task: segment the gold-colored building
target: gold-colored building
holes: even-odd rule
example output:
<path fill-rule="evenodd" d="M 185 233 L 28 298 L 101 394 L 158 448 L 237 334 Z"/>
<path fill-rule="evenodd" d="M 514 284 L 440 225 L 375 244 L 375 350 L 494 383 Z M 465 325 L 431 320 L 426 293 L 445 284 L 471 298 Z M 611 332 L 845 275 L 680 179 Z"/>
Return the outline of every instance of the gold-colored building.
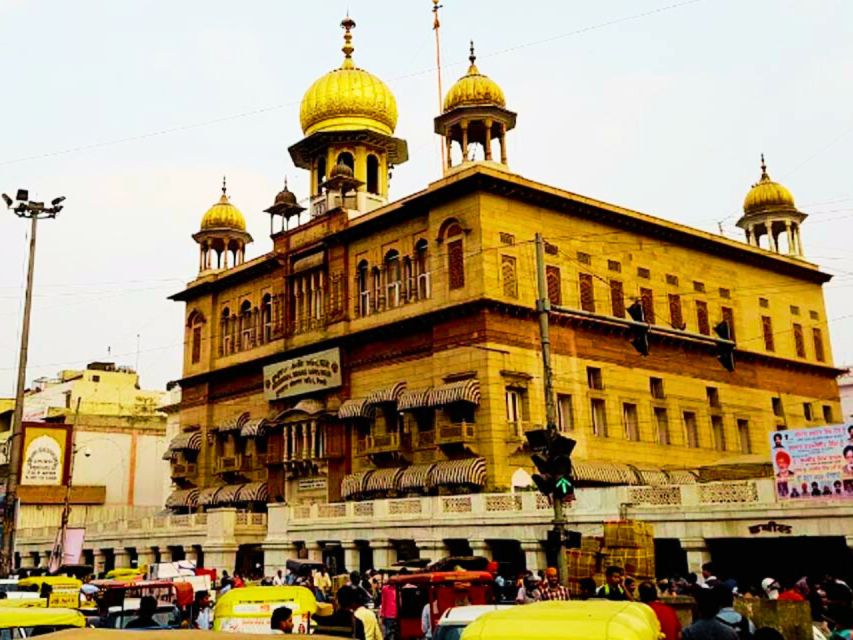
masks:
<path fill-rule="evenodd" d="M 306 92 L 299 115 L 305 137 L 289 149 L 295 165 L 310 172 L 310 195 L 301 201 L 285 187 L 270 206 L 272 249 L 249 261 L 244 256 L 251 239 L 243 216 L 223 188 L 221 198 L 204 216 L 198 234 L 200 272 L 174 299 L 186 303 L 180 434 L 168 448 L 177 489 L 167 504 L 176 509 L 237 505 L 260 508 L 268 501 L 307 503 L 378 496 L 508 489 L 529 484 L 530 461 L 523 434 L 545 422 L 540 339 L 536 310 L 535 233 L 544 234 L 555 386 L 560 428 L 577 440 L 576 467 L 579 482 L 596 484 L 692 480 L 699 466 L 759 460 L 768 450 L 768 431 L 834 422 L 841 417 L 822 288 L 829 277 L 804 258 L 799 231 L 804 218 L 787 189 L 771 180 L 765 167 L 746 197 L 741 225 L 748 242 L 739 242 L 530 180 L 508 169 L 507 136 L 517 122 L 500 86 L 478 70 L 472 48 L 470 69 L 449 90 L 434 130 L 445 139 L 445 174 L 416 193 L 389 200 L 390 168 L 407 160 L 406 141 L 393 137 L 398 113 L 394 97 L 383 81 L 354 65 L 351 20 L 344 20 L 344 63 L 315 82 Z M 625 308 L 639 300 L 651 325 L 649 356 L 642 356 L 631 346 Z M 729 373 L 717 360 L 713 328 L 725 319 L 734 330 L 736 369 Z"/>

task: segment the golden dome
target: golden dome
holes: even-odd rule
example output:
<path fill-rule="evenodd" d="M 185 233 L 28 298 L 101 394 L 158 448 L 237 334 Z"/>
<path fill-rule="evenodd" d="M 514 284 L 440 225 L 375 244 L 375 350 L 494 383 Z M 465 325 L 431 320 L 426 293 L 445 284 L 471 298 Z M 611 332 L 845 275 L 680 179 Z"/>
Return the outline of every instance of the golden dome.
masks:
<path fill-rule="evenodd" d="M 210 207 L 204 215 L 201 222 L 201 230 L 226 229 L 246 232 L 246 223 L 243 215 L 237 207 L 231 204 L 226 192 L 225 180 L 223 179 L 222 195 L 217 203 Z"/>
<path fill-rule="evenodd" d="M 372 74 L 355 66 L 352 60 L 353 51 L 351 29 L 355 27 L 355 22 L 347 16 L 340 25 L 345 29 L 343 50 L 345 57 L 341 67 L 326 74 L 314 82 L 305 93 L 300 106 L 300 122 L 305 136 L 321 131 L 343 131 L 367 129 L 386 135 L 392 135 L 397 124 L 397 107 L 395 97 L 384 82 Z"/>
<path fill-rule="evenodd" d="M 443 105 L 443 112 L 447 112 L 455 108 L 465 106 L 480 106 L 484 105 L 501 107 L 505 107 L 506 103 L 503 91 L 499 85 L 488 77 L 480 73 L 475 63 L 476 57 L 474 53 L 474 47 L 472 41 L 469 55 L 470 65 L 466 75 L 460 78 L 450 89 L 446 95 Z"/>
<path fill-rule="evenodd" d="M 780 184 L 771 180 L 767 172 L 763 154 L 761 158 L 761 176 L 759 181 L 755 183 L 745 197 L 743 208 L 745 215 L 761 213 L 768 210 L 784 209 L 789 210 L 796 209 L 793 196 L 787 188 Z"/>

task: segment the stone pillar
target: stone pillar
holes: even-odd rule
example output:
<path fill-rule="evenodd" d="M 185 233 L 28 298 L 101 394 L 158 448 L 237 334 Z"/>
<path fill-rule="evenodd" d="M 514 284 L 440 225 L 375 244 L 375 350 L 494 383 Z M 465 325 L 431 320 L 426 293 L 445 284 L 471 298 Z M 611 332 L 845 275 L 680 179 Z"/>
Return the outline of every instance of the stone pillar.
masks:
<path fill-rule="evenodd" d="M 155 560 L 154 554 L 150 548 L 146 548 L 137 548 L 137 566 L 140 567 L 146 566 L 152 564 Z"/>
<path fill-rule="evenodd" d="M 801 241 L 800 230 L 800 226 L 796 225 L 794 229 L 795 242 L 796 246 L 796 254 L 802 256 L 803 254 L 803 250 Z"/>
<path fill-rule="evenodd" d="M 711 556 L 706 544 L 704 538 L 688 538 L 681 540 L 682 548 L 686 551 L 688 571 L 701 575 L 701 568 L 703 564 L 711 560 Z"/>
<path fill-rule="evenodd" d="M 788 248 L 788 254 L 795 254 L 795 245 L 792 230 L 792 225 L 790 221 L 785 222 L 786 233 Z"/>
<path fill-rule="evenodd" d="M 159 547 L 160 557 L 160 562 L 163 563 L 172 562 L 172 554 L 171 550 L 168 546 L 164 545 Z"/>
<path fill-rule="evenodd" d="M 106 558 L 104 554 L 99 548 L 94 551 L 94 565 L 93 570 L 96 575 L 100 574 L 104 571 Z"/>
<path fill-rule="evenodd" d="M 448 133 L 445 140 L 446 148 L 446 166 L 449 170 L 452 166 L 452 138 L 450 133 Z"/>
<path fill-rule="evenodd" d="M 273 575 L 279 569 L 284 570 L 287 559 L 296 558 L 296 552 L 295 545 L 289 542 L 265 542 L 262 547 L 264 552 L 264 574 L 268 576 Z"/>
<path fill-rule="evenodd" d="M 185 555 L 185 559 L 196 564 L 198 563 L 198 554 L 196 549 L 191 545 L 185 545 L 184 548 Z"/>
<path fill-rule="evenodd" d="M 347 572 L 360 571 L 360 558 L 361 560 L 360 550 L 354 541 L 346 541 L 342 543 L 344 551 L 344 562 Z"/>
<path fill-rule="evenodd" d="M 116 568 L 130 568 L 130 555 L 126 549 L 121 547 L 114 549 L 114 563 Z"/>
<path fill-rule="evenodd" d="M 500 162 L 505 165 L 507 164 L 506 132 L 506 127 L 503 123 L 501 126 L 500 140 L 500 153 L 501 157 Z"/>
<path fill-rule="evenodd" d="M 20 551 L 20 568 L 31 568 L 35 566 L 34 561 L 32 555 L 28 552 L 24 551 Z"/>
<path fill-rule="evenodd" d="M 462 121 L 460 125 L 462 133 L 462 141 L 461 145 L 462 149 L 462 163 L 466 162 L 468 158 L 468 121 Z"/>
<path fill-rule="evenodd" d="M 42 554 L 43 560 L 41 561 L 40 566 L 49 567 L 50 563 L 51 556 L 51 552 L 50 550 L 46 550 L 42 552 Z"/>
<path fill-rule="evenodd" d="M 769 241 L 770 250 L 774 252 L 779 252 L 777 239 L 773 231 L 773 222 L 771 222 L 767 225 Z"/>
<path fill-rule="evenodd" d="M 428 558 L 433 562 L 434 562 L 449 555 L 447 548 L 443 540 L 417 540 L 416 544 L 419 550 L 421 558 Z"/>
<path fill-rule="evenodd" d="M 492 160 L 492 150 L 491 152 L 492 134 L 491 129 L 493 124 L 491 119 L 487 119 L 484 123 L 485 127 L 484 149 L 485 155 L 485 160 L 489 161 Z"/>
<path fill-rule="evenodd" d="M 544 568 L 546 563 L 546 559 L 543 547 L 539 541 L 529 541 L 521 541 L 521 548 L 524 553 L 526 569 L 534 572 L 540 568 Z"/>
<path fill-rule="evenodd" d="M 395 549 L 389 540 L 380 540 L 376 541 L 371 541 L 370 545 L 373 552 L 373 564 L 375 568 L 382 569 L 390 567 L 397 559 L 397 555 Z"/>
<path fill-rule="evenodd" d="M 490 546 L 483 540 L 476 540 L 472 539 L 469 542 L 474 556 L 480 556 L 485 557 L 491 560 L 493 559 L 492 552 Z"/>

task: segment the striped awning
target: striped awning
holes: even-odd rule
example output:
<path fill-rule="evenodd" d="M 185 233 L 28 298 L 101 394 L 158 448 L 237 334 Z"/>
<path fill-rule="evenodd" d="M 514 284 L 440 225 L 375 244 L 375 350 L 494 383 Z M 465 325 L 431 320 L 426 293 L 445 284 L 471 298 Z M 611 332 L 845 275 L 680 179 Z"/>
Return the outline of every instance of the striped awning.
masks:
<path fill-rule="evenodd" d="M 209 487 L 200 490 L 198 494 L 198 506 L 210 506 L 216 504 L 216 500 L 217 494 L 221 487 Z"/>
<path fill-rule="evenodd" d="M 237 496 L 240 491 L 245 485 L 243 484 L 236 484 L 232 485 L 226 485 L 220 488 L 215 497 L 215 505 L 227 505 L 234 504 L 237 500 Z"/>
<path fill-rule="evenodd" d="M 639 480 L 639 484 L 651 486 L 659 486 L 671 484 L 669 476 L 667 473 L 659 469 L 639 469 L 635 468 L 634 470 Z"/>
<path fill-rule="evenodd" d="M 431 407 L 430 401 L 432 388 L 426 388 L 426 389 L 410 391 L 406 389 L 399 397 L 396 408 L 400 411 L 413 410 Z"/>
<path fill-rule="evenodd" d="M 176 451 L 197 451 L 201 450 L 202 438 L 200 431 L 193 431 L 191 432 L 181 432 L 172 439 L 166 452 L 164 453 L 163 458 L 165 460 L 171 459 Z"/>
<path fill-rule="evenodd" d="M 405 391 L 406 383 L 401 381 L 385 388 L 372 391 L 367 397 L 367 404 L 374 405 L 384 403 L 397 403 L 402 393 Z"/>
<path fill-rule="evenodd" d="M 413 465 L 403 469 L 398 482 L 399 489 L 402 491 L 409 491 L 417 489 L 425 490 L 429 489 L 430 475 L 435 464 L 424 464 L 422 465 Z"/>
<path fill-rule="evenodd" d="M 326 411 L 326 406 L 322 401 L 311 398 L 305 398 L 296 403 L 293 407 L 281 411 L 273 420 L 275 422 L 287 421 L 288 418 L 292 418 L 302 419 L 303 415 L 314 416 Z"/>
<path fill-rule="evenodd" d="M 235 501 L 240 503 L 251 502 L 266 503 L 269 498 L 269 492 L 267 482 L 252 482 L 241 486 L 236 496 Z"/>
<path fill-rule="evenodd" d="M 269 425 L 266 418 L 256 418 L 245 421 L 240 430 L 240 435 L 245 438 L 252 438 L 265 435 L 265 430 Z"/>
<path fill-rule="evenodd" d="M 435 463 L 429 475 L 430 486 L 446 486 L 469 485 L 484 487 L 486 482 L 486 460 L 482 458 L 467 458 L 458 460 L 443 461 Z"/>
<path fill-rule="evenodd" d="M 464 402 L 479 405 L 480 399 L 480 384 L 478 379 L 467 379 L 446 384 L 435 388 L 430 394 L 430 406 L 443 406 L 458 402 Z"/>
<path fill-rule="evenodd" d="M 399 479 L 403 471 L 403 468 L 384 468 L 376 470 L 366 478 L 364 485 L 364 492 L 385 492 L 395 490 L 398 488 Z"/>
<path fill-rule="evenodd" d="M 249 412 L 243 412 L 223 422 L 217 429 L 221 433 L 226 433 L 240 430 L 245 422 L 249 419 Z"/>
<path fill-rule="evenodd" d="M 189 489 L 180 489 L 176 490 L 169 495 L 166 500 L 165 505 L 166 508 L 194 508 L 198 505 L 199 491 L 196 487 Z"/>
<path fill-rule="evenodd" d="M 697 481 L 697 477 L 695 472 L 690 470 L 667 470 L 666 472 L 669 477 L 670 484 L 695 484 Z"/>
<path fill-rule="evenodd" d="M 635 485 L 639 484 L 637 476 L 628 465 L 613 463 L 585 461 L 573 461 L 573 475 L 576 482 L 587 482 L 600 484 L 621 485 Z"/>
<path fill-rule="evenodd" d="M 367 480 L 374 472 L 373 470 L 367 470 L 344 476 L 341 485 L 341 496 L 345 499 L 355 496 L 364 492 L 364 488 Z"/>
<path fill-rule="evenodd" d="M 369 404 L 367 398 L 345 400 L 338 409 L 338 418 L 343 420 L 350 419 L 371 419 L 373 416 L 373 406 Z"/>

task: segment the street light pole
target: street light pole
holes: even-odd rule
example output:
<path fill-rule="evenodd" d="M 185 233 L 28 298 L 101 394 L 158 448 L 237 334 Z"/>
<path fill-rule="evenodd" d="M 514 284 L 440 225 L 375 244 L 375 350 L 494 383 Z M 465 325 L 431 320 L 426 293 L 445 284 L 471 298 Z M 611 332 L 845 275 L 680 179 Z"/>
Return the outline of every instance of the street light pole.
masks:
<path fill-rule="evenodd" d="M 54 199 L 51 207 L 45 207 L 43 202 L 30 202 L 28 190 L 18 190 L 17 196 L 18 204 L 13 208 L 11 198 L 4 193 L 2 198 L 18 217 L 31 219 L 28 265 L 17 377 L 16 392 L 11 435 L 8 441 L 9 460 L 3 522 L 3 537 L 2 554 L 0 558 L 0 574 L 9 575 L 14 569 L 15 530 L 17 522 L 17 489 L 21 472 L 24 395 L 25 389 L 32 301 L 37 230 L 37 223 L 40 218 L 54 218 L 63 208 L 61 203 L 65 198 L 61 197 Z"/>

